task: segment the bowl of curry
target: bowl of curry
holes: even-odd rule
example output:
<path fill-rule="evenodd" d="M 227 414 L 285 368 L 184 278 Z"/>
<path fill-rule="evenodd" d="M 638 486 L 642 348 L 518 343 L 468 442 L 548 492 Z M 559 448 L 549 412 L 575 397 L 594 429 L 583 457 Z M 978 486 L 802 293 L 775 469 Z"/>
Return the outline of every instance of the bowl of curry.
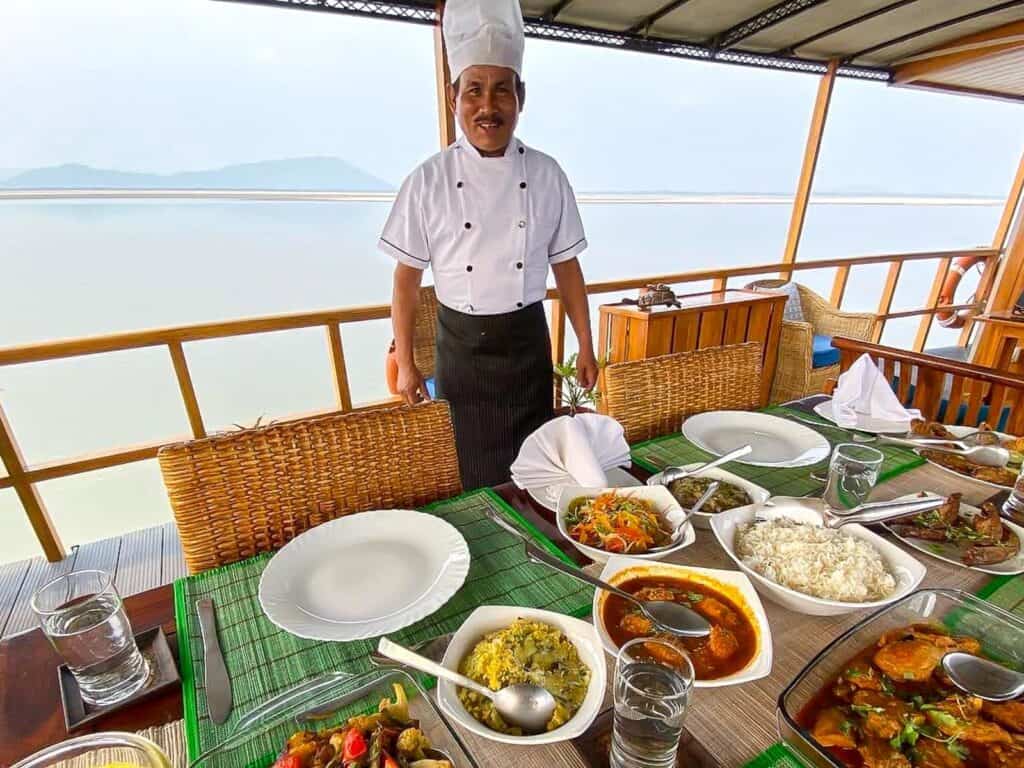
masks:
<path fill-rule="evenodd" d="M 946 652 L 960 651 L 982 656 L 1017 669 L 1024 668 L 1024 621 L 977 597 L 958 590 L 919 590 L 868 617 L 821 651 L 780 695 L 778 712 L 780 736 L 806 765 L 825 768 L 1016 768 L 1024 765 L 1024 700 L 994 705 L 955 689 L 942 670 L 941 661 Z"/>
<path fill-rule="evenodd" d="M 593 613 L 599 637 L 606 651 L 614 657 L 623 643 L 638 637 L 658 636 L 680 646 L 689 656 L 695 672 L 695 687 L 719 687 L 748 682 L 767 676 L 772 668 L 772 640 L 767 618 L 760 600 L 749 579 L 741 572 L 658 563 L 615 555 L 606 564 L 600 578 L 621 589 L 644 599 L 670 600 L 689 606 L 706 618 L 713 628 L 708 638 L 677 638 L 659 633 L 631 603 L 599 590 L 595 595 Z"/>

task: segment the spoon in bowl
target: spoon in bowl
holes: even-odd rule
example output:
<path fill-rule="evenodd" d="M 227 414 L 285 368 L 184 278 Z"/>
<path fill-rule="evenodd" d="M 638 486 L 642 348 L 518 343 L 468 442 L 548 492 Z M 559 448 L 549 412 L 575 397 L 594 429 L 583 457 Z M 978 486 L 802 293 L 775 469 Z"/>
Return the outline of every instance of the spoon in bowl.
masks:
<path fill-rule="evenodd" d="M 382 655 L 406 666 L 446 680 L 487 698 L 493 702 L 497 712 L 508 724 L 519 727 L 526 733 L 543 733 L 555 712 L 556 702 L 552 694 L 541 686 L 530 683 L 516 684 L 494 691 L 464 676 L 385 638 L 380 639 L 377 650 Z"/>
<path fill-rule="evenodd" d="M 943 669 L 956 687 L 969 694 L 988 701 L 997 702 L 1009 701 L 1024 695 L 1024 674 L 1007 668 L 995 662 L 962 652 L 946 653 L 941 662 Z"/>
<path fill-rule="evenodd" d="M 686 477 L 698 475 L 705 471 L 746 456 L 752 452 L 752 447 L 748 444 L 728 452 L 717 458 L 705 464 L 690 470 L 686 470 L 681 467 L 671 467 L 652 477 L 648 480 L 647 485 L 662 485 L 666 486 L 675 481 Z"/>
<path fill-rule="evenodd" d="M 682 530 L 689 522 L 692 516 L 699 511 L 703 506 L 717 491 L 720 486 L 719 481 L 712 481 L 704 493 L 697 501 L 686 513 L 682 520 L 676 525 L 670 536 L 668 543 L 648 549 L 648 553 L 659 552 L 676 546 L 679 542 L 679 538 Z"/>
<path fill-rule="evenodd" d="M 686 606 L 670 601 L 644 601 L 631 594 L 609 584 L 583 570 L 572 567 L 536 546 L 510 524 L 495 514 L 490 514 L 490 519 L 504 529 L 521 540 L 525 545 L 527 554 L 532 561 L 542 564 L 578 580 L 608 592 L 637 605 L 645 617 L 649 619 L 658 630 L 682 637 L 704 637 L 710 634 L 711 626 L 703 616 Z"/>

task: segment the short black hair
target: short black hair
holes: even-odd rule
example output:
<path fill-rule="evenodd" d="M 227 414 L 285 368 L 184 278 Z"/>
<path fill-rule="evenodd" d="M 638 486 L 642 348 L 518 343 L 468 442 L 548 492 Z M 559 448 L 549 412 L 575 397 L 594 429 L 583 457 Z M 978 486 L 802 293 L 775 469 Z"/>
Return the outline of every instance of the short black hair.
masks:
<path fill-rule="evenodd" d="M 523 81 L 517 73 L 513 72 L 515 83 L 515 88 L 518 98 L 521 104 L 525 99 L 525 81 Z M 455 79 L 451 84 L 454 90 L 455 96 L 457 97 L 459 93 L 461 76 Z"/>

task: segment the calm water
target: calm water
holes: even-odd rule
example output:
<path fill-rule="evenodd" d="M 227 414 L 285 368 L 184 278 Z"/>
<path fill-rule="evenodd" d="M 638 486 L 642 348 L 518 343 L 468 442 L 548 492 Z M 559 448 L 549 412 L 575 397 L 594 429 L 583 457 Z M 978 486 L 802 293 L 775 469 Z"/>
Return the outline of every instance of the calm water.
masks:
<path fill-rule="evenodd" d="M 387 203 L 225 202 L 110 202 L 0 202 L 0 346 L 166 325 L 389 301 L 392 262 L 373 247 L 389 207 Z M 188 426 L 165 350 L 151 349 L 0 370 L 0 396 L 28 461 L 35 463 L 130 443 L 187 434 Z M 588 280 L 669 273 L 716 266 L 776 262 L 780 257 L 789 217 L 788 205 L 589 205 L 582 207 L 591 247 L 582 259 Z M 215 429 L 333 405 L 325 335 L 316 329 L 187 345 L 186 350 L 208 429 Z M 974 246 L 989 243 L 1001 209 L 994 206 L 812 206 L 805 231 L 801 259 Z M 170 519 L 156 467 L 149 462 L 42 484 L 40 489 L 66 545 L 86 541 Z M 391 333 L 386 320 L 344 329 L 344 341 L 354 399 L 367 400 L 383 396 L 383 357 Z M 0 491 L 0 562 L 36 553 L 35 542 L 11 491 Z M 854 269 L 843 308 L 873 311 L 887 267 L 874 264 Z M 921 305 L 932 281 L 933 263 L 907 264 L 894 305 L 896 309 Z M 917 321 L 891 322 L 885 341 L 900 346 L 912 341 Z M 801 281 L 827 294 L 834 270 L 800 274 Z M 956 333 L 933 333 L 930 344 L 954 343 Z M 593 305 L 619 296 L 595 297 Z"/>

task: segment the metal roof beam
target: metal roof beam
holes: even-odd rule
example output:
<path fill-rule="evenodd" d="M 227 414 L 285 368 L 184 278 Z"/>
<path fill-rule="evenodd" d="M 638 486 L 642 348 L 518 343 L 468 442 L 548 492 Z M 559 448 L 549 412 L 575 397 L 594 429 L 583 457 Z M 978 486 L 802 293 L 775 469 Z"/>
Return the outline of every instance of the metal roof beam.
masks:
<path fill-rule="evenodd" d="M 602 30 L 558 21 L 548 21 L 541 17 L 524 18 L 527 37 L 647 53 L 700 61 L 708 61 L 822 75 L 827 69 L 827 62 L 791 56 L 787 57 L 735 50 L 716 52 L 703 45 L 655 37 L 633 35 L 623 32 Z M 232 2 L 281 8 L 292 8 L 389 19 L 431 25 L 436 23 L 434 0 L 325 0 L 213 0 L 217 2 Z M 839 76 L 889 82 L 890 74 L 886 68 L 840 65 Z"/>
<path fill-rule="evenodd" d="M 789 55 L 807 45 L 877 17 L 913 3 L 919 0 L 896 0 L 896 1 L 870 12 L 848 20 L 805 38 L 783 49 L 776 51 L 776 55 Z"/>
<path fill-rule="evenodd" d="M 642 33 L 647 34 L 647 32 L 653 25 L 666 16 L 681 7 L 687 4 L 691 0 L 673 0 L 660 8 L 656 11 L 648 16 L 638 23 L 624 31 L 625 34 L 637 34 Z"/>
<path fill-rule="evenodd" d="M 569 6 L 575 1 L 573 0 L 560 0 L 549 10 L 541 17 L 546 21 L 550 22 L 556 20 L 559 15 Z"/>
<path fill-rule="evenodd" d="M 814 7 L 824 4 L 827 0 L 783 0 L 783 1 L 747 19 L 715 36 L 709 43 L 717 50 L 726 50 L 763 30 L 771 27 Z"/>
<path fill-rule="evenodd" d="M 924 35 L 950 27 L 978 18 L 998 12 L 1016 7 L 1024 6 L 1024 0 L 1008 0 L 993 6 L 977 10 L 946 21 L 933 24 L 872 46 L 845 57 L 842 63 L 849 63 L 870 54 Z"/>

